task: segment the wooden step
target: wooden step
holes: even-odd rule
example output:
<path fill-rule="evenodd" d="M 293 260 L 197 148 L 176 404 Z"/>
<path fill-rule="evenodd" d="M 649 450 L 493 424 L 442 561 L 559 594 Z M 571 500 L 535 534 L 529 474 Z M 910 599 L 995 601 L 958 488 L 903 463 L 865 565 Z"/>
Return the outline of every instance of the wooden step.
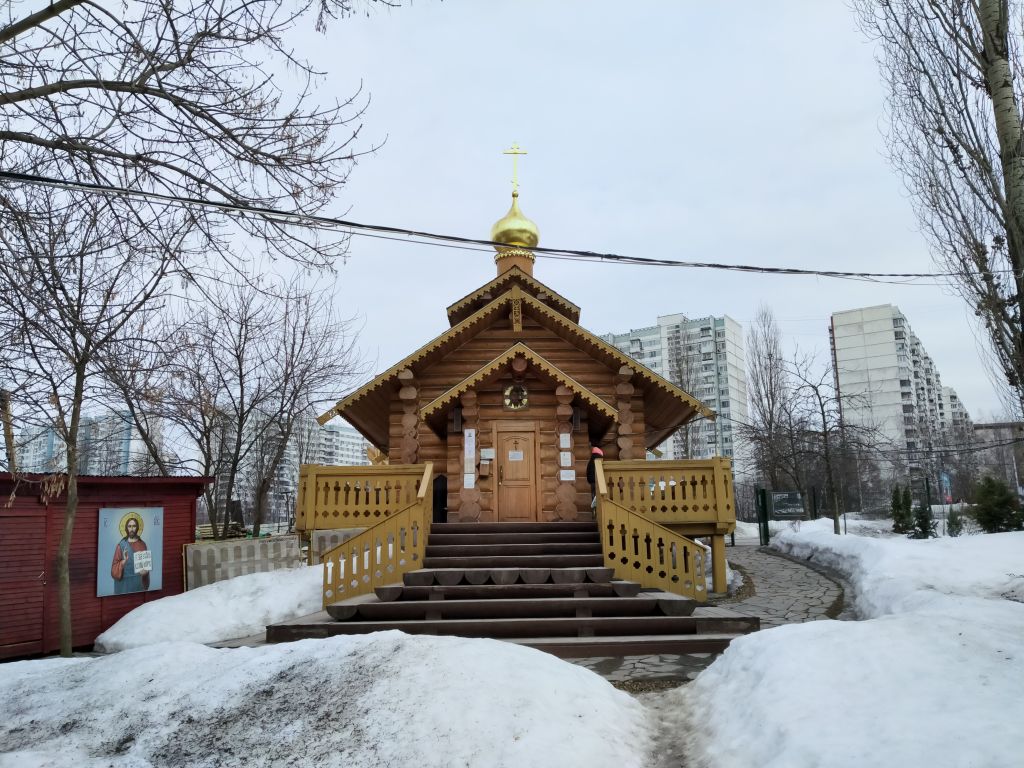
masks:
<path fill-rule="evenodd" d="M 424 568 L 525 568 L 535 567 L 548 568 L 599 567 L 603 565 L 604 559 L 602 553 L 594 554 L 550 555 L 526 555 L 459 557 L 425 557 L 423 561 Z"/>
<path fill-rule="evenodd" d="M 326 610 L 335 620 L 359 622 L 367 621 L 446 620 L 505 618 L 535 619 L 552 617 L 631 616 L 652 616 L 661 615 L 657 597 L 640 596 L 631 598 L 609 597 L 536 597 L 517 599 L 502 598 L 382 602 L 378 600 L 361 602 L 345 601 L 328 606 Z"/>
<path fill-rule="evenodd" d="M 509 567 L 465 568 L 426 568 L 410 571 L 403 575 L 403 584 L 410 586 L 430 586 L 436 584 L 447 586 L 452 586 L 462 583 L 479 585 L 489 583 L 500 585 L 508 585 L 520 582 L 526 584 L 586 582 L 584 581 L 606 582 L 611 580 L 614 572 L 611 567 L 599 566 L 563 568 Z"/>
<path fill-rule="evenodd" d="M 556 638 L 512 638 L 507 641 L 541 650 L 561 658 L 645 656 L 667 654 L 722 653 L 738 635 L 729 633 L 618 636 L 577 638 L 568 637 Z"/>
<path fill-rule="evenodd" d="M 601 555 L 601 545 L 599 541 L 587 542 L 523 543 L 478 544 L 474 543 L 443 545 L 427 544 L 425 558 L 442 557 L 489 557 L 545 555 Z"/>
<path fill-rule="evenodd" d="M 641 635 L 716 633 L 733 631 L 717 627 L 713 621 L 703 622 L 693 617 L 645 616 L 612 616 L 606 617 L 496 618 L 440 620 L 344 621 L 330 621 L 307 625 L 292 623 L 268 627 L 268 641 L 278 641 L 282 635 L 287 635 L 286 639 L 369 633 L 379 631 L 398 630 L 411 634 L 424 634 L 498 638 L 575 637 Z"/>
<path fill-rule="evenodd" d="M 592 521 L 576 522 L 558 521 L 560 522 L 498 523 L 432 523 L 430 530 L 431 535 L 435 533 L 443 534 L 452 533 L 531 533 L 597 531 L 596 523 Z"/>
<path fill-rule="evenodd" d="M 640 585 L 635 582 L 621 581 L 601 582 L 579 582 L 534 584 L 526 583 L 473 585 L 463 584 L 448 586 L 435 585 L 425 586 L 390 585 L 376 588 L 377 599 L 386 602 L 401 600 L 423 600 L 511 598 L 590 596 L 588 597 L 634 597 L 640 592 Z"/>
<path fill-rule="evenodd" d="M 509 544 L 576 543 L 600 543 L 600 539 L 597 531 L 555 531 L 539 533 L 439 533 L 431 530 L 428 541 L 430 545 L 473 544 Z"/>

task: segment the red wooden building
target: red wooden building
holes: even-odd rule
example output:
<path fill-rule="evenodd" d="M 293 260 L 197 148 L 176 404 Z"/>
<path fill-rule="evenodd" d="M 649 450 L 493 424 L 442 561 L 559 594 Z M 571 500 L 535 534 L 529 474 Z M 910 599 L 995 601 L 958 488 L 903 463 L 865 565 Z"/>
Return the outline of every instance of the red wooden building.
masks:
<path fill-rule="evenodd" d="M 182 546 L 195 540 L 196 501 L 209 479 L 192 477 L 128 477 L 86 476 L 78 479 L 79 503 L 69 561 L 72 600 L 73 646 L 91 646 L 95 638 L 131 610 L 145 602 L 184 591 Z M 58 585 L 56 578 L 56 557 L 64 520 L 65 498 L 63 489 L 47 488 L 43 476 L 20 477 L 16 483 L 9 474 L 0 474 L 0 659 L 49 652 L 59 649 Z M 108 508 L 163 508 L 162 567 L 162 588 L 152 591 L 97 597 L 98 538 L 99 509 Z"/>

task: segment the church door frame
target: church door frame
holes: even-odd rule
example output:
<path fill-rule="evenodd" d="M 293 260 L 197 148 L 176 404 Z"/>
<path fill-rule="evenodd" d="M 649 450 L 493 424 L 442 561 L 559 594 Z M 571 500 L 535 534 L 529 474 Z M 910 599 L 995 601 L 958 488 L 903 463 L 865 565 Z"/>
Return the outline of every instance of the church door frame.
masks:
<path fill-rule="evenodd" d="M 500 484 L 502 461 L 502 457 L 497 453 L 500 448 L 500 440 L 503 433 L 515 432 L 520 433 L 533 433 L 534 475 L 534 516 L 528 520 L 520 520 L 520 522 L 541 522 L 543 492 L 543 479 L 541 473 L 540 451 L 541 452 L 539 427 L 536 421 L 530 420 L 501 419 L 492 422 L 492 444 L 495 448 L 494 485 L 493 501 L 494 505 L 494 519 L 501 523 L 501 491 Z"/>

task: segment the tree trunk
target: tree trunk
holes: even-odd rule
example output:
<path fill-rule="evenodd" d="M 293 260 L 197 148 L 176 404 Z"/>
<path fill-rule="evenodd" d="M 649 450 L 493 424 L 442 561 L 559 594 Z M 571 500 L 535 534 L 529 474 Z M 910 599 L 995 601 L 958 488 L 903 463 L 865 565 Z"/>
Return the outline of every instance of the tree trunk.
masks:
<path fill-rule="evenodd" d="M 56 559 L 56 575 L 58 582 L 60 655 L 66 657 L 72 656 L 73 640 L 72 613 L 69 558 L 78 503 L 77 475 L 78 471 L 78 438 L 82 403 L 84 394 L 85 374 L 84 364 L 80 363 L 76 372 L 75 388 L 71 406 L 71 419 L 66 434 L 67 468 L 67 488 L 64 521 Z"/>
<path fill-rule="evenodd" d="M 56 561 L 56 575 L 58 582 L 59 604 L 59 636 L 61 656 L 68 657 L 72 656 L 73 642 L 72 609 L 69 564 L 69 555 L 78 503 L 77 472 L 71 472 L 71 449 L 69 449 L 69 462 L 64 520 Z"/>
<path fill-rule="evenodd" d="M 983 35 L 984 51 L 984 75 L 991 100 L 999 151 L 1005 198 L 1005 216 L 1007 235 L 1007 256 L 1012 266 L 1018 319 L 1024 318 L 1024 191 L 1024 139 L 1019 106 L 1015 89 L 1008 34 L 1009 13 L 1007 0 L 978 0 L 978 13 Z M 1013 340 L 1014 352 L 1012 362 L 1017 379 L 1016 388 L 1019 393 L 1024 386 L 1024 337 L 1018 332 Z"/>

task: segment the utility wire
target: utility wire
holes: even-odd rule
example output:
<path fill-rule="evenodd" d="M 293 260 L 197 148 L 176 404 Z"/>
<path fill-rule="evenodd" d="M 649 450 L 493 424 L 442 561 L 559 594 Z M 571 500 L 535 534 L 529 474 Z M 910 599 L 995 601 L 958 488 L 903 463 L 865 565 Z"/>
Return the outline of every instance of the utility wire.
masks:
<path fill-rule="evenodd" d="M 243 203 L 221 202 L 192 197 L 173 195 L 118 186 L 67 180 L 39 175 L 0 170 L 0 179 L 22 183 L 154 201 L 181 206 L 195 206 L 231 213 L 253 215 L 269 221 L 329 230 L 345 228 L 355 235 L 472 250 L 489 250 L 499 244 L 492 241 L 381 225 L 367 224 L 313 214 L 283 211 L 274 208 Z M 919 273 L 859 272 L 734 264 L 640 257 L 586 250 L 534 247 L 528 249 L 539 257 L 634 265 L 717 270 L 761 274 L 811 276 L 910 285 L 945 284 L 944 278 L 956 277 L 956 272 Z M 909 282 L 929 279 L 932 283 Z"/>

